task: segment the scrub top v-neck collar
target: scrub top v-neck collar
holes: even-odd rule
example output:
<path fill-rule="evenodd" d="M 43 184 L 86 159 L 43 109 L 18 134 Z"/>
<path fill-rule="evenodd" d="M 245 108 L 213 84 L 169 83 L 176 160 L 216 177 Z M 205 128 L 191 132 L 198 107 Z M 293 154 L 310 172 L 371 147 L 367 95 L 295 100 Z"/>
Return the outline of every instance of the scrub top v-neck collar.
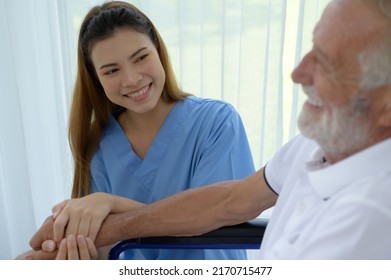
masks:
<path fill-rule="evenodd" d="M 123 167 L 143 185 L 148 188 L 153 184 L 157 171 L 163 160 L 170 144 L 177 134 L 184 121 L 186 116 L 185 103 L 182 101 L 178 101 L 167 116 L 151 145 L 143 161 L 134 151 L 126 135 L 113 115 L 110 116 L 107 128 L 105 134 L 110 134 L 116 137 L 108 137 L 105 139 L 109 139 L 111 146 L 118 157 Z"/>

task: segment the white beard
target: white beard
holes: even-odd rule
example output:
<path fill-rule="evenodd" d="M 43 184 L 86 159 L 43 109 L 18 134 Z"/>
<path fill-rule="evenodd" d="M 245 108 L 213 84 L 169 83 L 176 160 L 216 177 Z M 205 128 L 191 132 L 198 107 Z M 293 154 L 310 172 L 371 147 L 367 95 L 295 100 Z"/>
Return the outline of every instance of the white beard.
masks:
<path fill-rule="evenodd" d="M 298 127 L 303 135 L 316 141 L 325 153 L 330 154 L 349 154 L 363 147 L 368 141 L 370 136 L 369 133 L 370 128 L 367 122 L 363 123 L 362 116 L 365 114 L 366 110 L 362 105 L 359 100 L 358 100 L 341 108 L 334 109 L 331 116 L 325 112 L 319 118 L 318 114 L 314 114 L 307 110 L 303 107 L 298 119 Z M 303 87 L 304 92 L 309 96 L 309 102 L 322 106 L 321 102 L 312 87 Z"/>

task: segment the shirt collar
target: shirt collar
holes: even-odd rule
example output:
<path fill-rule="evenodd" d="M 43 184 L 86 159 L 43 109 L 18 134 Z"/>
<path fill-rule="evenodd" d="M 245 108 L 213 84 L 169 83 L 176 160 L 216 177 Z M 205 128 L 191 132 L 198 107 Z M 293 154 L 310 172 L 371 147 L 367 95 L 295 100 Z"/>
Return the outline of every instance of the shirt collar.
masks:
<path fill-rule="evenodd" d="M 380 173 L 391 171 L 391 164 L 389 156 L 391 149 L 391 139 L 387 139 L 368 148 L 345 159 L 329 166 L 327 163 L 322 163 L 321 157 L 319 151 L 315 154 L 316 160 L 311 162 L 307 163 L 306 168 L 310 182 L 311 182 L 315 190 L 323 199 L 327 199 L 353 182 L 369 176 L 373 176 Z M 318 166 L 314 165 L 316 161 L 318 162 Z"/>

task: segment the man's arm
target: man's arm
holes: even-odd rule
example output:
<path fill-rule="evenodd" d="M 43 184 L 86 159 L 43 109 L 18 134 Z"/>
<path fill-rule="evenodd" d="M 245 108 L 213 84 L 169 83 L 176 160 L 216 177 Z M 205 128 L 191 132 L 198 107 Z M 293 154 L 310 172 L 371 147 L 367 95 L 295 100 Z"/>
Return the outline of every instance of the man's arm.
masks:
<path fill-rule="evenodd" d="M 242 180 L 220 182 L 209 186 L 186 190 L 151 204 L 140 207 L 134 210 L 118 214 L 110 214 L 102 224 L 95 243 L 97 247 L 113 244 L 122 240 L 138 237 L 161 236 L 183 236 L 198 235 L 226 225 L 231 225 L 241 223 L 256 217 L 262 212 L 275 204 L 277 196 L 267 185 L 264 178 L 264 169 L 262 169 Z M 50 216 L 30 241 L 30 246 L 37 250 L 41 248 L 43 242 L 53 238 L 53 220 Z M 53 245 L 53 241 L 45 243 Z"/>
<path fill-rule="evenodd" d="M 223 226 L 237 224 L 254 218 L 262 212 L 275 204 L 277 196 L 267 185 L 264 178 L 263 169 L 242 180 L 220 182 L 209 186 L 192 189 L 181 192 L 159 201 L 139 208 L 135 210 L 122 213 L 109 215 L 102 225 L 95 242 L 98 247 L 114 243 L 126 239 L 138 237 L 161 236 L 180 236 L 199 235 Z"/>

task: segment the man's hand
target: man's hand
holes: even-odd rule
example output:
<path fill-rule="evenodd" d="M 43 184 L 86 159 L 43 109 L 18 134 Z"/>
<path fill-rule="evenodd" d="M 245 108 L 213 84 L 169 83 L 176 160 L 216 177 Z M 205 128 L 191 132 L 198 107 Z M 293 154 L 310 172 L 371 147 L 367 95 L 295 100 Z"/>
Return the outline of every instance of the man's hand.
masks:
<path fill-rule="evenodd" d="M 32 249 L 36 251 L 42 250 L 42 246 L 45 241 L 50 240 L 54 240 L 53 231 L 53 225 L 54 221 L 52 216 L 49 216 L 44 222 L 40 229 L 36 232 L 32 238 L 29 243 Z M 49 245 L 48 249 L 50 249 L 50 246 L 54 247 L 50 245 Z M 50 250 L 49 250 L 47 251 L 52 251 Z M 56 248 L 51 248 L 54 249 Z"/>
<path fill-rule="evenodd" d="M 34 250 L 26 252 L 22 254 L 15 258 L 17 260 L 75 260 L 84 260 L 97 259 L 98 255 L 98 251 L 94 244 L 90 238 L 79 235 L 77 238 L 73 235 L 69 235 L 69 236 L 61 241 L 58 251 L 57 248 L 52 252 L 47 252 L 43 250 Z M 47 246 L 45 241 L 43 247 Z"/>
<path fill-rule="evenodd" d="M 32 250 L 22 254 L 15 258 L 17 260 L 53 260 L 55 259 L 57 254 L 57 250 L 53 252 L 46 252 L 42 250 L 35 250 L 37 251 Z"/>

